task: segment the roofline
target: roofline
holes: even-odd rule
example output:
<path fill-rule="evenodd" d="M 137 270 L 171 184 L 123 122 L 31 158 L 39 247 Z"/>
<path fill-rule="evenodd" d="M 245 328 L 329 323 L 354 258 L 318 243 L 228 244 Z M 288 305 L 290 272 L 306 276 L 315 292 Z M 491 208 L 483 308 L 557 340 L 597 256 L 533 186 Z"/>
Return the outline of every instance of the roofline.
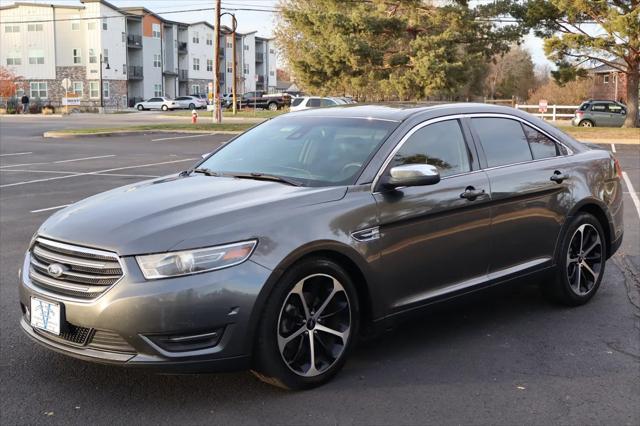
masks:
<path fill-rule="evenodd" d="M 21 6 L 34 7 L 56 8 L 67 9 L 71 9 L 80 10 L 85 9 L 85 6 L 62 5 L 58 5 L 51 3 L 42 3 L 20 2 L 15 2 L 12 4 L 4 6 L 0 6 L 0 10 L 5 10 L 10 9 L 17 8 Z"/>
<path fill-rule="evenodd" d="M 78 0 L 82 3 L 99 3 L 105 5 L 113 10 L 121 13 L 120 10 L 121 8 L 118 7 L 110 3 L 105 0 Z"/>

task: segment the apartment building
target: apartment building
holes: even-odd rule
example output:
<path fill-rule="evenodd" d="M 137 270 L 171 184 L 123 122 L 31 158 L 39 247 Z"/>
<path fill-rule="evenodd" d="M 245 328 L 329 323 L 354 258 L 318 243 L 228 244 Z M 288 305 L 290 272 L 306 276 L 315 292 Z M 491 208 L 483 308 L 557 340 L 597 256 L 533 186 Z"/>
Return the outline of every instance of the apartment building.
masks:
<path fill-rule="evenodd" d="M 65 93 L 61 81 L 68 77 L 72 82 L 71 93 L 80 99 L 82 107 L 112 107 L 123 108 L 143 99 L 159 96 L 175 97 L 189 94 L 208 93 L 214 81 L 214 27 L 206 21 L 189 24 L 168 20 L 143 7 L 131 7 L 119 8 L 103 0 L 81 0 L 78 6 L 17 2 L 12 5 L 0 7 L 0 30 L 2 34 L 0 49 L 0 64 L 10 69 L 23 78 L 25 84 L 20 84 L 33 99 L 40 98 L 44 102 L 59 106 Z M 259 90 L 276 91 L 276 48 L 272 39 L 257 37 L 255 32 L 243 34 L 236 33 L 237 93 Z M 216 76 L 222 93 L 230 93 L 232 85 L 232 38 L 230 29 L 222 26 L 220 41 L 220 67 Z M 99 91 L 101 79 L 103 83 L 102 98 Z"/>

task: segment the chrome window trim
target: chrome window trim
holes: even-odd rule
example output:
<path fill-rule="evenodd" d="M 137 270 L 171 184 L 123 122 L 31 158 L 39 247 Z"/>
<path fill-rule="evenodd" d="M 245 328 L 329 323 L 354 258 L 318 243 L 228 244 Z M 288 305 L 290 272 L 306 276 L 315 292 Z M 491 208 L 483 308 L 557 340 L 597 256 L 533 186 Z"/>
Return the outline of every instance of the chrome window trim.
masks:
<path fill-rule="evenodd" d="M 90 254 L 109 257 L 118 262 L 122 273 L 121 277 L 115 282 L 108 287 L 96 297 L 88 299 L 78 298 L 49 291 L 38 286 L 31 281 L 28 269 L 23 270 L 22 276 L 23 282 L 25 282 L 31 290 L 38 294 L 46 296 L 54 300 L 65 301 L 83 304 L 90 304 L 98 301 L 111 289 L 125 278 L 126 274 L 126 270 L 121 258 L 114 252 L 100 250 L 54 241 L 47 238 L 39 237 L 35 237 L 32 242 L 27 253 L 28 259 L 28 265 L 31 265 L 31 253 L 33 248 L 33 244 L 38 241 L 44 241 L 44 245 L 48 244 L 54 247 Z"/>
<path fill-rule="evenodd" d="M 448 176 L 441 178 L 444 179 L 451 178 L 470 174 L 482 171 L 486 171 L 501 168 L 549 160 L 574 155 L 574 151 L 567 145 L 534 124 L 518 116 L 502 113 L 466 113 L 464 114 L 457 114 L 434 118 L 418 124 L 409 130 L 387 157 L 376 174 L 371 187 L 372 194 L 377 194 L 381 192 L 374 190 L 382 174 L 389 164 L 394 156 L 414 133 L 422 128 L 434 123 L 448 120 L 469 118 L 467 119 L 478 118 L 501 118 L 512 119 L 529 126 L 543 134 L 566 149 L 567 153 L 551 157 L 540 159 L 534 159 L 521 162 L 508 164 L 480 169 Z"/>

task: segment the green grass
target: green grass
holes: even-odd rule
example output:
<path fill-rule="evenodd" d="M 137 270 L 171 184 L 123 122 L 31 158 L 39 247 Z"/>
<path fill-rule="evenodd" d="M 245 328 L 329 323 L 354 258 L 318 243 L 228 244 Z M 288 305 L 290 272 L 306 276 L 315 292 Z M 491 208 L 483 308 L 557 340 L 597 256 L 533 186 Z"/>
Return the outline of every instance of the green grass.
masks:
<path fill-rule="evenodd" d="M 583 138 L 612 139 L 637 139 L 640 143 L 640 128 L 622 128 L 600 127 L 585 128 L 585 127 L 562 126 L 558 126 L 559 129 L 568 134 L 576 138 Z"/>
<path fill-rule="evenodd" d="M 187 123 L 164 123 L 158 124 L 139 125 L 105 128 L 88 128 L 68 129 L 56 130 L 55 133 L 60 133 L 73 135 L 82 134 L 94 134 L 114 132 L 125 132 L 130 131 L 134 132 L 145 131 L 155 131 L 159 130 L 166 131 L 176 130 L 207 131 L 243 131 L 255 125 L 251 123 L 230 123 L 226 124 L 202 123 L 195 124 Z"/>
<path fill-rule="evenodd" d="M 271 118 L 282 114 L 287 112 L 287 110 L 270 111 L 268 110 L 256 110 L 255 112 L 251 109 L 246 109 L 244 110 L 239 110 L 235 116 L 239 118 Z M 191 117 L 192 114 L 191 111 L 185 110 L 175 111 L 168 114 L 178 116 L 186 116 Z M 199 120 L 207 117 L 211 117 L 212 113 L 204 110 L 198 110 Z M 232 111 L 228 111 L 224 110 L 223 113 L 223 117 L 234 117 Z"/>

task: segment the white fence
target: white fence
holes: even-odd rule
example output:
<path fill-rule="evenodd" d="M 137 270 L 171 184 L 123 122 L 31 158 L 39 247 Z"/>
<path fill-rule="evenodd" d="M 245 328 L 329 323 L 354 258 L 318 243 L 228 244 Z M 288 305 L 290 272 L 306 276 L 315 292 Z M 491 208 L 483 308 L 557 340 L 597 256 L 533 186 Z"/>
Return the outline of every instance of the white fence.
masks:
<path fill-rule="evenodd" d="M 580 106 L 572 105 L 548 105 L 546 113 L 539 113 L 539 105 L 522 105 L 516 104 L 515 108 L 527 111 L 528 110 L 536 110 L 536 112 L 531 112 L 531 114 L 541 118 L 551 118 L 553 122 L 560 118 L 572 118 L 574 115 L 574 111 L 578 109 Z M 558 110 L 571 110 L 571 113 L 558 113 Z"/>

